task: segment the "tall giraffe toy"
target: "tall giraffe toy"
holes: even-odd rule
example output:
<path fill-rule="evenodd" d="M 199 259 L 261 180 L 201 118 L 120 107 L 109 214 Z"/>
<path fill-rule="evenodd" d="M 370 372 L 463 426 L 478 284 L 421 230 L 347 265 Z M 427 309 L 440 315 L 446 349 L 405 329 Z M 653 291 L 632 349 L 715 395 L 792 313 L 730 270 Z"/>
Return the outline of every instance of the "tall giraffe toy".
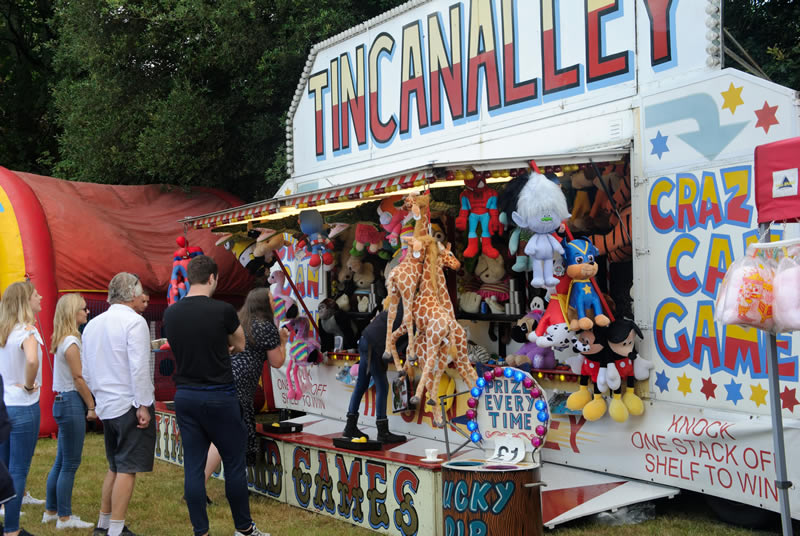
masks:
<path fill-rule="evenodd" d="M 387 296 L 386 300 L 388 316 L 386 344 L 386 350 L 383 356 L 384 360 L 393 359 L 397 371 L 403 370 L 395 344 L 389 344 L 396 315 L 398 303 L 402 300 L 404 312 L 402 322 L 409 334 L 409 347 L 413 355 L 414 341 L 414 330 L 413 317 L 410 313 L 422 275 L 422 267 L 427 257 L 426 253 L 433 240 L 429 233 L 430 217 L 429 213 L 430 201 L 430 195 L 409 194 L 404 200 L 403 208 L 410 213 L 415 221 L 413 235 L 403 234 L 402 238 L 409 246 L 401 263 L 390 272 L 386 280 Z"/>
<path fill-rule="evenodd" d="M 466 332 L 456 321 L 447 292 L 442 267 L 457 269 L 461 266 L 449 248 L 436 243 L 429 246 L 429 254 L 424 265 L 421 287 L 411 310 L 417 330 L 416 347 L 416 354 L 422 356 L 423 370 L 415 395 L 410 402 L 418 404 L 426 388 L 431 398 L 438 390 L 438 385 L 445 370 L 450 362 L 454 362 L 459 373 L 465 381 L 471 384 L 478 378 L 466 356 Z M 397 339 L 407 332 L 408 327 L 404 324 L 393 332 L 387 346 L 396 344 Z M 441 408 L 433 402 L 433 421 L 436 426 L 442 426 Z M 410 360 L 407 360 L 406 366 L 408 370 Z"/>

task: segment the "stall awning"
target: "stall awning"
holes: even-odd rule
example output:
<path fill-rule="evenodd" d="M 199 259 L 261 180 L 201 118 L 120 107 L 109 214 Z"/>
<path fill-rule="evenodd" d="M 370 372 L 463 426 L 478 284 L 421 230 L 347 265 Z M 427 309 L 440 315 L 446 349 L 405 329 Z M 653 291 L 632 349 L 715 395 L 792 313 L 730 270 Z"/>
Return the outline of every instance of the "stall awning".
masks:
<path fill-rule="evenodd" d="M 320 206 L 331 203 L 364 199 L 377 195 L 402 191 L 436 181 L 430 171 L 419 171 L 392 177 L 379 179 L 352 185 L 345 185 L 286 197 L 274 198 L 236 207 L 231 209 L 198 216 L 185 218 L 180 221 L 186 225 L 196 228 L 213 228 L 233 223 L 244 222 L 280 213 L 284 208 L 294 208 L 301 209 Z"/>
<path fill-rule="evenodd" d="M 492 178 L 486 182 L 503 182 L 510 179 L 509 172 L 514 168 L 525 165 L 532 160 L 516 159 L 507 161 L 489 161 L 477 163 L 457 163 L 438 169 L 430 168 L 420 169 L 400 175 L 380 178 L 358 183 L 335 186 L 328 188 L 265 200 L 205 215 L 184 218 L 180 221 L 189 227 L 209 229 L 254 220 L 273 219 L 296 214 L 298 209 L 315 208 L 321 211 L 346 208 L 374 197 L 394 193 L 403 193 L 412 189 L 433 188 L 463 185 L 463 180 L 454 180 L 452 170 L 467 170 L 492 171 Z M 630 143 L 626 143 L 600 147 L 585 148 L 566 154 L 540 155 L 532 156 L 542 172 L 551 171 L 555 172 L 566 171 L 571 165 L 576 171 L 579 165 L 617 161 L 629 153 Z"/>

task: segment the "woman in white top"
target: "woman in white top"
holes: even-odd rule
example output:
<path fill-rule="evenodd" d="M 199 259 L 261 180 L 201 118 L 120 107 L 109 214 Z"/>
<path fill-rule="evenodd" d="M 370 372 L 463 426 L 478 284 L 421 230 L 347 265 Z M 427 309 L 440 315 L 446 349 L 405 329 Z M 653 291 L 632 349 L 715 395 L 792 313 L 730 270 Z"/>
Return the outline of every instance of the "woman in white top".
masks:
<path fill-rule="evenodd" d="M 41 297 L 30 281 L 12 283 L 7 287 L 0 301 L 0 371 L 4 386 L 4 398 L 11 425 L 10 438 L 0 445 L 0 457 L 6 464 L 14 482 L 16 497 L 5 504 L 5 536 L 30 536 L 29 532 L 19 527 L 20 508 L 28 473 L 38 437 L 40 420 L 39 401 L 39 388 L 41 381 L 40 363 L 42 339 L 35 325 L 35 315 L 41 311 Z"/>
<path fill-rule="evenodd" d="M 56 458 L 47 480 L 46 506 L 41 523 L 46 523 L 56 520 L 56 528 L 78 528 L 87 529 L 93 527 L 93 523 L 83 521 L 77 516 L 72 515 L 71 500 L 75 475 L 81 462 L 87 420 L 96 420 L 93 397 L 82 375 L 81 350 L 81 336 L 78 328 L 87 322 L 88 312 L 84 298 L 78 294 L 65 294 L 59 300 L 56 307 L 51 348 L 56 349 L 53 373 L 53 390 L 55 394 L 53 405 L 53 416 L 58 425 L 58 442 Z"/>

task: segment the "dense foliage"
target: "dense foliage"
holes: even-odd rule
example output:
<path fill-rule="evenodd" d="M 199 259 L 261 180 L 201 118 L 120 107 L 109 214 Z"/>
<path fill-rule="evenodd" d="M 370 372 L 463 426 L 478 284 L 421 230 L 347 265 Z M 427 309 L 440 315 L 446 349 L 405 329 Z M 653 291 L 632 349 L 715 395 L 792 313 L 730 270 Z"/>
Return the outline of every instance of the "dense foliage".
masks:
<path fill-rule="evenodd" d="M 74 179 L 121 184 L 162 183 L 221 187 L 249 200 L 270 196 L 285 178 L 285 116 L 311 45 L 404 2 L 395 0 L 0 0 L 0 166 Z M 725 25 L 776 83 L 800 88 L 800 0 L 724 0 Z"/>

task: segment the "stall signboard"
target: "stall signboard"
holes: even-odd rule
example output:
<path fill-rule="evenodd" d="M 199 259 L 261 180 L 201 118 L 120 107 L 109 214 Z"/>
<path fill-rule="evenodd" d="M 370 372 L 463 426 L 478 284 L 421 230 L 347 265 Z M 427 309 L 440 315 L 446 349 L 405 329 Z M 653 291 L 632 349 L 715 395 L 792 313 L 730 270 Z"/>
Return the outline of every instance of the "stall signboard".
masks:
<path fill-rule="evenodd" d="M 644 173 L 634 204 L 640 207 L 641 225 L 634 225 L 635 269 L 640 278 L 635 285 L 635 313 L 648 324 L 647 342 L 642 353 L 655 362 L 650 385 L 651 398 L 739 412 L 769 415 L 765 332 L 753 328 L 719 324 L 714 321 L 715 301 L 722 281 L 733 260 L 742 258 L 748 245 L 759 240 L 755 206 L 753 147 L 792 136 L 798 126 L 792 92 L 737 72 L 721 71 L 689 86 L 672 89 L 643 99 Z M 784 417 L 797 417 L 800 338 L 789 334 L 778 335 L 778 371 L 781 382 L 781 400 Z M 772 239 L 781 238 L 785 230 L 780 225 L 772 231 Z"/>
<path fill-rule="evenodd" d="M 543 453 L 543 461 L 585 467 L 589 461 L 593 470 L 621 475 L 713 495 L 778 511 L 778 496 L 775 484 L 775 465 L 769 416 L 753 416 L 666 402 L 646 404 L 645 414 L 640 418 L 632 418 L 625 423 L 610 423 L 605 420 L 590 422 L 580 416 L 554 415 Z M 800 423 L 796 420 L 785 420 L 785 443 L 790 446 L 800 440 Z M 800 479 L 800 464 L 789 455 L 787 459 L 789 480 L 796 482 Z M 789 492 L 794 517 L 800 516 L 800 498 L 795 487 Z"/>
<path fill-rule="evenodd" d="M 538 135 L 548 119 L 552 126 L 564 123 L 564 115 L 614 102 L 628 110 L 639 86 L 654 84 L 690 72 L 705 72 L 718 68 L 718 50 L 712 44 L 719 36 L 719 2 L 678 0 L 591 0 L 579 1 L 539 0 L 472 0 L 458 1 L 433 0 L 405 5 L 313 47 L 290 111 L 289 164 L 292 180 L 278 195 L 301 192 L 401 173 L 413 168 L 488 160 L 512 161 L 529 158 L 534 143 L 537 154 L 561 154 L 631 137 L 624 125 L 584 130 L 578 139 Z"/>
<path fill-rule="evenodd" d="M 280 441 L 285 479 L 286 497 L 288 504 L 338 519 L 378 532 L 405 536 L 437 533 L 441 516 L 441 504 L 439 474 L 414 466 L 372 459 L 350 452 L 332 451 Z"/>
<path fill-rule="evenodd" d="M 390 461 L 374 459 L 347 452 L 332 451 L 261 437 L 261 453 L 257 465 L 248 467 L 248 484 L 251 490 L 279 501 L 354 524 L 373 531 L 401 536 L 439 533 L 441 522 L 441 486 L 439 473 L 421 467 Z M 183 466 L 183 450 L 176 418 L 172 412 L 156 411 L 157 436 L 155 459 Z M 224 466 L 222 472 L 214 475 L 224 479 Z"/>

